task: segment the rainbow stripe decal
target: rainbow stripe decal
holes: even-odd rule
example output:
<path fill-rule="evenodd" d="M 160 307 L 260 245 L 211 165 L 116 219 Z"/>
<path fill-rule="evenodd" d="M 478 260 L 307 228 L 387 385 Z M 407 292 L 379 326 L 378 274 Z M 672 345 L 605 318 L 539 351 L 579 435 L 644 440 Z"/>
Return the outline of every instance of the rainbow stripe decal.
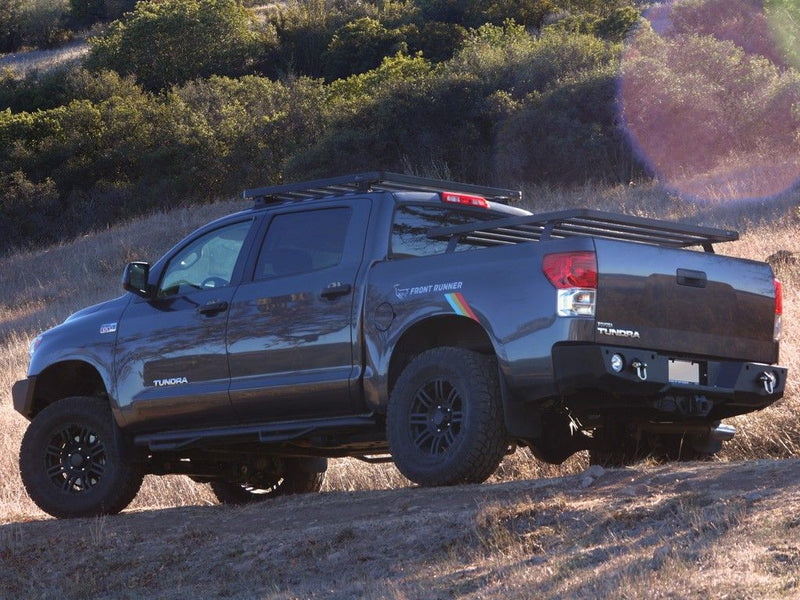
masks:
<path fill-rule="evenodd" d="M 478 323 L 478 319 L 461 293 L 457 292 L 458 293 L 449 293 L 444 295 L 446 299 L 456 313 L 462 316 L 465 316 L 472 319 Z"/>

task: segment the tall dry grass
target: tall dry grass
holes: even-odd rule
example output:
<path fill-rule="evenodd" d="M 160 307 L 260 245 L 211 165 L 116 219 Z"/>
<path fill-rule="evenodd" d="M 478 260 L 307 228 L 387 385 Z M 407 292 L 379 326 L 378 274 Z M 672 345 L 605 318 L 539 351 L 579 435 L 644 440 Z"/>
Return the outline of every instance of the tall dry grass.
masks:
<path fill-rule="evenodd" d="M 226 202 L 160 213 L 39 251 L 0 257 L 0 469 L 5 474 L 0 483 L 0 523 L 42 515 L 24 493 L 17 467 L 19 443 L 28 423 L 11 408 L 10 389 L 14 381 L 25 377 L 28 360 L 27 349 L 30 338 L 61 321 L 76 310 L 112 297 L 119 292 L 119 279 L 124 263 L 136 259 L 153 261 L 187 233 L 210 220 L 248 206 L 241 202 Z M 723 203 L 698 205 L 673 195 L 654 184 L 598 188 L 590 185 L 570 190 L 535 187 L 525 189 L 526 205 L 537 211 L 582 206 L 745 229 L 741 241 L 718 246 L 718 253 L 763 260 L 780 249 L 795 252 L 800 262 L 800 192 L 766 203 L 729 206 Z M 780 361 L 791 370 L 785 399 L 762 412 L 731 420 L 739 432 L 720 455 L 725 459 L 800 456 L 800 396 L 796 375 L 800 369 L 800 265 L 782 267 L 779 273 L 784 283 L 784 333 Z M 358 490 L 400 487 L 409 484 L 392 465 L 368 465 L 353 458 L 333 461 L 327 477 L 326 490 Z M 158 507 L 214 502 L 209 490 L 182 477 L 149 477 L 133 506 Z M 520 450 L 506 459 L 492 478 L 496 480 L 558 476 L 581 471 L 586 465 L 586 457 L 579 454 L 558 468 L 535 461 L 527 450 Z"/>
<path fill-rule="evenodd" d="M 55 69 L 68 67 L 79 64 L 86 56 L 89 50 L 88 43 L 83 39 L 77 39 L 57 48 L 42 50 L 28 50 L 0 55 L 0 70 L 9 69 L 17 76 L 23 76 L 30 72 L 45 73 Z"/>

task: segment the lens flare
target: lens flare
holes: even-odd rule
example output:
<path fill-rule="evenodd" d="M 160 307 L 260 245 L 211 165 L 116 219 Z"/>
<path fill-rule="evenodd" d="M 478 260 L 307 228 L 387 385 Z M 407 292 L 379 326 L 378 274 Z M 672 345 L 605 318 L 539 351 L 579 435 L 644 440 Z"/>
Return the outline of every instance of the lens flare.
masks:
<path fill-rule="evenodd" d="M 709 0 L 657 5 L 645 13 L 645 21 L 630 38 L 624 52 L 618 93 L 620 118 L 640 159 L 647 164 L 665 185 L 686 196 L 708 201 L 770 198 L 788 189 L 800 179 L 800 74 L 797 69 L 800 11 L 797 0 Z"/>

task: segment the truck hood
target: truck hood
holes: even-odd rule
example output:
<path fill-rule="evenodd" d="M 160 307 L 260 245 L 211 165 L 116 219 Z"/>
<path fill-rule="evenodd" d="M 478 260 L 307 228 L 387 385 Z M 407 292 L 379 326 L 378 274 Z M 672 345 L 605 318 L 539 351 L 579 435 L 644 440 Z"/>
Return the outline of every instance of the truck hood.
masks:
<path fill-rule="evenodd" d="M 84 308 L 72 314 L 65 319 L 64 324 L 98 314 L 109 316 L 117 315 L 113 318 L 118 318 L 130 299 L 129 294 L 125 295 Z"/>

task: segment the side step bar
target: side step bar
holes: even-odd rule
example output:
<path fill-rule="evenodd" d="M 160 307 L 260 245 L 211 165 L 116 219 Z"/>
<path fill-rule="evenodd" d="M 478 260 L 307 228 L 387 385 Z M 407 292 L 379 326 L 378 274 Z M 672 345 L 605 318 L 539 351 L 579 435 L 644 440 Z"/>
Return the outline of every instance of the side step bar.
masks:
<path fill-rule="evenodd" d="M 217 441 L 237 439 L 242 442 L 257 441 L 263 443 L 276 443 L 289 441 L 305 437 L 312 434 L 345 429 L 368 429 L 376 426 L 376 420 L 373 413 L 363 415 L 281 422 L 251 425 L 242 425 L 220 428 L 171 431 L 138 435 L 133 438 L 136 446 L 147 447 L 154 452 L 173 451 L 199 445 L 207 445 Z"/>

